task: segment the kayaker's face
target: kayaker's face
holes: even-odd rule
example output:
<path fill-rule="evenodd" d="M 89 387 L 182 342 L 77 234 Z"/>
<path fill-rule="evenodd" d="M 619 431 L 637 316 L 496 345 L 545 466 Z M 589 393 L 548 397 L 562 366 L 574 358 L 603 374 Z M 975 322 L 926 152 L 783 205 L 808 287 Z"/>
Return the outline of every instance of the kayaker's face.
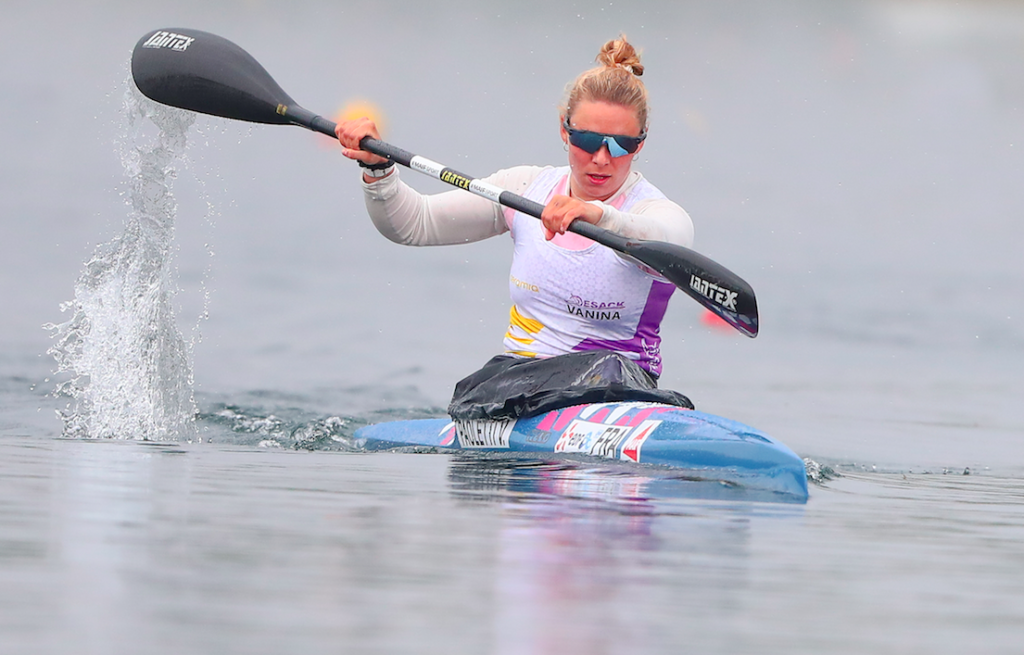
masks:
<path fill-rule="evenodd" d="M 561 129 L 562 140 L 568 145 L 572 195 L 584 201 L 608 199 L 620 189 L 629 175 L 633 158 L 644 147 L 642 142 L 636 152 L 619 157 L 612 157 L 607 146 L 602 146 L 596 153 L 589 153 L 581 148 L 569 144 L 569 136 L 563 125 Z M 634 110 L 624 106 L 601 101 L 586 101 L 578 104 L 569 118 L 570 128 L 613 135 L 640 136 L 641 126 Z"/>

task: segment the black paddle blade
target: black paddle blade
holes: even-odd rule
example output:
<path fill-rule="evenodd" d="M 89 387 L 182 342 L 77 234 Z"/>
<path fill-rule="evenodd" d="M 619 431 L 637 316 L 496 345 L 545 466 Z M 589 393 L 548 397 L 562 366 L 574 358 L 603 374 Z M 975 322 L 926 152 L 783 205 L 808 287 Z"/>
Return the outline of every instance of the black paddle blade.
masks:
<path fill-rule="evenodd" d="M 157 29 L 142 37 L 133 50 L 131 66 L 133 79 L 141 92 L 156 102 L 205 114 L 257 123 L 286 124 L 292 122 L 279 113 L 279 107 L 293 105 L 293 101 L 255 59 L 239 46 L 219 36 L 202 31 L 182 28 Z"/>
<path fill-rule="evenodd" d="M 752 338 L 758 335 L 758 315 L 756 298 L 752 288 L 747 282 L 719 264 L 695 251 L 673 244 L 654 241 L 628 241 L 622 251 L 656 271 L 699 303 L 719 316 L 738 331 Z"/>

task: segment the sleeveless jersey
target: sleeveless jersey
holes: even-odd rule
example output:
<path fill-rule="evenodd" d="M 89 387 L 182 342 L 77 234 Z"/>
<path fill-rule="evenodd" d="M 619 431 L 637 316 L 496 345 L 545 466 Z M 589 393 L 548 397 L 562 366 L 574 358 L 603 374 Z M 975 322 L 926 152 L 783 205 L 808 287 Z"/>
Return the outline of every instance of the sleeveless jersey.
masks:
<path fill-rule="evenodd" d="M 514 253 L 510 276 L 510 325 L 504 340 L 505 353 L 523 357 L 549 357 L 576 351 L 610 350 L 628 357 L 656 377 L 661 374 L 660 325 L 675 287 L 638 264 L 625 259 L 609 248 L 593 242 L 581 249 L 568 249 L 545 239 L 541 220 L 507 209 L 506 215 L 514 242 Z M 564 194 L 568 183 L 569 167 L 544 169 L 524 193 L 526 198 L 545 204 L 556 194 Z M 624 212 L 641 200 L 666 197 L 655 187 L 642 178 L 628 191 L 607 203 Z"/>

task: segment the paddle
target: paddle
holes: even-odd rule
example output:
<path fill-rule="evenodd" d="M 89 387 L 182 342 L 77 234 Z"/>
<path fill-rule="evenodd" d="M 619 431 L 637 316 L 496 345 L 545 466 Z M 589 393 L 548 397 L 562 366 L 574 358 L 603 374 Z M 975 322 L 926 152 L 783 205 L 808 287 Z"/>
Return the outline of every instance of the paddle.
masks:
<path fill-rule="evenodd" d="M 192 29 L 172 28 L 152 31 L 137 42 L 132 57 L 132 73 L 135 83 L 143 94 L 160 103 L 205 114 L 257 123 L 294 124 L 334 137 L 336 124 L 297 105 L 251 55 L 233 43 L 216 35 Z M 754 338 L 758 332 L 758 318 L 755 294 L 750 285 L 729 270 L 695 251 L 670 243 L 628 239 L 578 219 L 569 226 L 570 230 L 628 256 L 654 270 L 742 333 Z M 363 149 L 450 184 L 539 219 L 545 206 L 379 140 L 368 137 L 359 143 Z"/>

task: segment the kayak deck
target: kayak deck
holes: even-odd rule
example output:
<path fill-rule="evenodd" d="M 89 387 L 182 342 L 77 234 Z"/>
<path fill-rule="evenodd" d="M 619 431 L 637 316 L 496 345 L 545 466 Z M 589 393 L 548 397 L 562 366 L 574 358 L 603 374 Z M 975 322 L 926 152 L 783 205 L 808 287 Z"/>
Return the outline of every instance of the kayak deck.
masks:
<path fill-rule="evenodd" d="M 795 453 L 782 443 L 747 425 L 717 416 L 675 406 L 643 402 L 615 402 L 567 407 L 529 418 L 503 421 L 487 420 L 454 421 L 445 418 L 397 421 L 365 426 L 354 434 L 358 446 L 368 450 L 416 447 L 545 456 L 606 460 L 659 467 L 669 467 L 693 479 L 716 480 L 749 488 L 785 494 L 796 500 L 807 500 L 807 483 L 804 463 Z"/>

